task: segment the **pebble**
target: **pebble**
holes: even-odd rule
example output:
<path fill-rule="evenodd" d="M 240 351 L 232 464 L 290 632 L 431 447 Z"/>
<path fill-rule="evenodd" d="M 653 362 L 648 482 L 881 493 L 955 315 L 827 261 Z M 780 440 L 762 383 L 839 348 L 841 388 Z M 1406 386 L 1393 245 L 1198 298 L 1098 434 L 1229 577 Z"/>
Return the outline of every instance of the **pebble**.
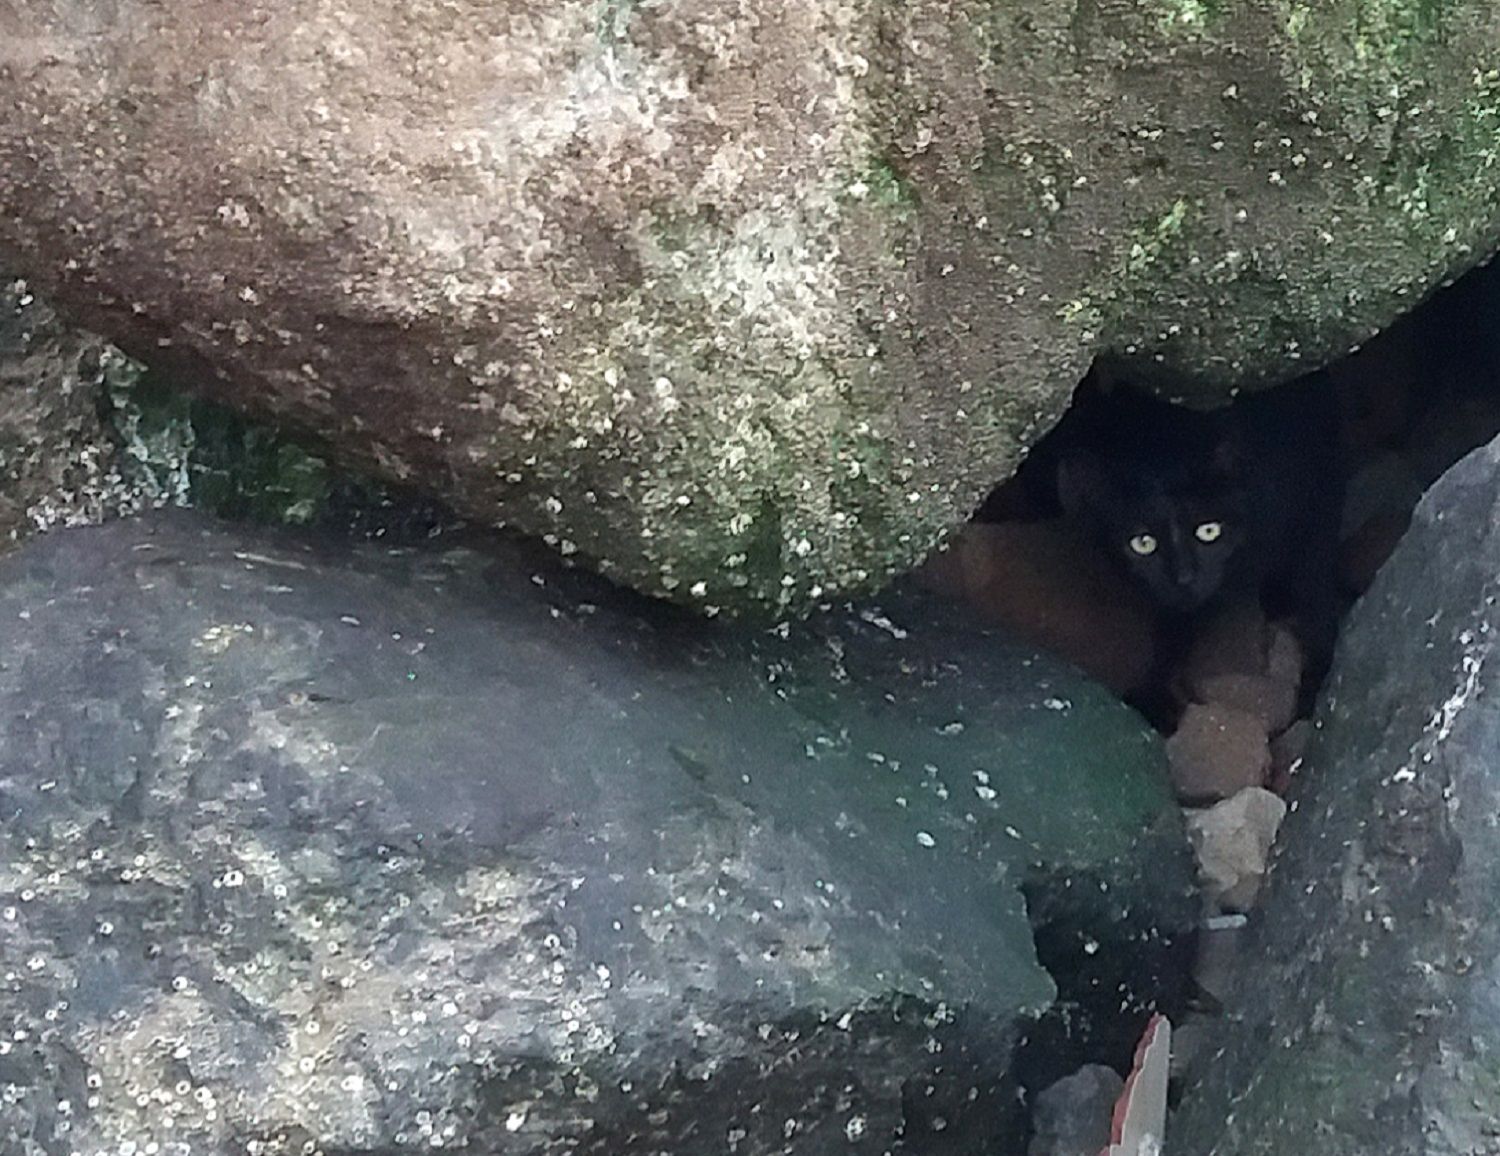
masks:
<path fill-rule="evenodd" d="M 1227 799 L 1247 787 L 1260 787 L 1265 783 L 1271 767 L 1267 726 L 1255 716 L 1228 706 L 1193 703 L 1186 708 L 1176 731 L 1166 742 L 1170 773 L 1179 798 L 1192 801 Z"/>
<path fill-rule="evenodd" d="M 1186 817 L 1188 838 L 1197 856 L 1206 897 L 1222 910 L 1244 911 L 1253 907 L 1268 868 L 1270 849 L 1288 806 L 1281 798 L 1259 787 L 1249 787 L 1229 799 L 1206 809 L 1190 812 Z"/>
<path fill-rule="evenodd" d="M 1202 703 L 1232 708 L 1259 719 L 1269 734 L 1277 734 L 1289 726 L 1295 717 L 1297 702 L 1297 684 L 1267 675 L 1234 673 L 1223 673 L 1204 678 L 1191 688 L 1194 698 Z"/>

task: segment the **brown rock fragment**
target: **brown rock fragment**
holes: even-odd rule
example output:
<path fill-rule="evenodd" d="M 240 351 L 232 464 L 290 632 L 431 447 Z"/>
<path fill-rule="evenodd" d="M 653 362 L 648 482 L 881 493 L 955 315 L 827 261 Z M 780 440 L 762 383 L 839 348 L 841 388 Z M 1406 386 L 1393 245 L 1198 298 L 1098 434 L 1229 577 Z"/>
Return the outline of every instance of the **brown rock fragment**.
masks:
<path fill-rule="evenodd" d="M 965 599 L 982 618 L 1004 627 L 1026 641 L 1066 659 L 1121 695 L 1140 686 L 1150 671 L 1154 653 L 1154 617 L 1148 602 L 1089 544 L 1079 539 L 1060 522 L 1022 523 L 971 524 L 962 531 L 948 551 L 928 561 L 919 574 L 930 587 Z"/>
<path fill-rule="evenodd" d="M 1268 734 L 1279 733 L 1294 720 L 1297 702 L 1297 688 L 1296 683 L 1258 674 L 1223 673 L 1201 679 L 1191 688 L 1194 699 L 1205 704 L 1229 707 L 1259 719 Z"/>
<path fill-rule="evenodd" d="M 1191 813 L 1186 818 L 1189 840 L 1197 855 L 1207 897 L 1226 910 L 1244 911 L 1253 905 L 1267 870 L 1270 850 L 1280 823 L 1286 814 L 1287 804 L 1271 792 L 1253 786 L 1212 807 Z"/>
<path fill-rule="evenodd" d="M 1247 787 L 1264 785 L 1271 766 L 1267 729 L 1264 723 L 1254 716 L 1227 706 L 1194 703 L 1184 711 L 1177 730 L 1166 742 L 1170 771 L 1177 795 L 1186 800 L 1225 799 Z"/>

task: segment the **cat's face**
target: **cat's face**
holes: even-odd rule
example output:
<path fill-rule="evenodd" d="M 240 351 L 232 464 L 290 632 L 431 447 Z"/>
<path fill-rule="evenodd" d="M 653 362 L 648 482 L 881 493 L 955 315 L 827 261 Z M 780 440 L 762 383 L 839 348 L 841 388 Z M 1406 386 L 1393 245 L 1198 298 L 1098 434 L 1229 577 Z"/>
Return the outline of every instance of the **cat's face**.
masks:
<path fill-rule="evenodd" d="M 1230 488 L 1209 485 L 1189 488 L 1168 488 L 1157 478 L 1115 474 L 1105 462 L 1066 463 L 1062 480 L 1065 508 L 1079 515 L 1095 539 L 1160 606 L 1179 613 L 1194 612 L 1212 601 L 1226 584 L 1234 555 L 1246 536 L 1239 494 Z"/>

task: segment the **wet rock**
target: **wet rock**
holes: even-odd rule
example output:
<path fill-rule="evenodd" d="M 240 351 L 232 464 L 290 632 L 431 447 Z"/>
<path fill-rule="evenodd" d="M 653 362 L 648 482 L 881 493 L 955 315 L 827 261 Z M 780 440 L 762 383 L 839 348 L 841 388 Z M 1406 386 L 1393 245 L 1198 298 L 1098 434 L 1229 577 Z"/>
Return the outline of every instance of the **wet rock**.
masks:
<path fill-rule="evenodd" d="M 1184 710 L 1177 729 L 1166 742 L 1173 783 L 1179 797 L 1188 801 L 1227 799 L 1247 787 L 1258 787 L 1264 784 L 1271 765 L 1266 725 L 1254 716 L 1228 706 L 1193 703 Z"/>
<path fill-rule="evenodd" d="M 1167 985 L 1157 945 L 1191 925 L 1190 860 L 1162 774 L 1161 745 L 1104 691 L 1067 669 L 903 594 L 775 633 L 713 624 L 564 569 L 516 543 L 444 537 L 422 549 L 386 550 L 234 529 L 180 514 L 40 536 L 0 564 L 0 1081 L 0 1152 L 39 1156 L 101 1151 L 326 1152 L 690 1153 L 709 1141 L 746 1152 L 955 1153 L 1023 1147 L 1015 1054 L 1066 978 L 1042 970 L 1031 925 L 1072 928 L 1114 1002 L 1149 1008 Z"/>
<path fill-rule="evenodd" d="M 1286 802 L 1268 790 L 1251 786 L 1209 808 L 1187 812 L 1187 825 L 1189 837 L 1197 857 L 1206 897 L 1223 911 L 1244 911 L 1253 906 L 1268 867 L 1270 849 L 1287 810 Z"/>
<path fill-rule="evenodd" d="M 1003 627 L 1010 633 L 1067 660 L 1122 695 L 1140 687 L 1152 671 L 1154 615 L 1147 601 L 1099 552 L 1060 524 L 1055 522 L 970 524 L 949 549 L 922 568 L 928 584 L 967 601 L 980 619 Z"/>
<path fill-rule="evenodd" d="M 1500 13 L 1489 0 L 1456 0 L 1372 19 L 1361 4 L 1301 4 L 1294 19 L 1220 19 L 1209 3 L 1061 18 L 1053 0 L 974 5 L 770 0 L 660 4 L 585 0 L 455 6 L 430 0 L 240 0 L 229 18 L 216 6 L 117 1 L 118 9 L 34 1 L 7 5 L 0 50 L 0 253 L 87 325 L 205 393 L 311 431 L 350 461 L 441 491 L 464 516 L 515 524 L 643 589 L 698 606 L 809 610 L 831 591 L 871 590 L 915 564 L 960 523 L 1055 418 L 1096 352 L 1130 350 L 1131 371 L 1198 382 L 1201 401 L 1287 377 L 1342 352 L 1494 243 L 1500 167 L 1486 163 Z M 1396 91 L 1408 133 L 1371 130 Z M 1101 67 L 1131 83 L 1097 83 Z"/>
<path fill-rule="evenodd" d="M 1495 1002 L 1500 966 L 1500 827 L 1500 696 L 1496 695 L 1497 575 L 1500 571 L 1500 446 L 1493 443 L 1462 460 L 1421 499 L 1408 534 L 1346 621 L 1335 667 L 1275 863 L 1246 954 L 1246 974 L 1221 1043 L 1225 1053 L 1184 1096 L 1171 1141 L 1183 1151 L 1238 1156 L 1315 1152 L 1323 1156 L 1429 1156 L 1492 1152 L 1500 1123 L 1494 1056 L 1500 1053 L 1500 1024 Z"/>
<path fill-rule="evenodd" d="M 1111 1068 L 1096 1064 L 1085 1066 L 1039 1093 L 1034 1114 L 1035 1133 L 1027 1150 L 1027 1156 L 1097 1156 L 1110 1142 L 1112 1113 L 1125 1084 L 1123 1078 Z"/>

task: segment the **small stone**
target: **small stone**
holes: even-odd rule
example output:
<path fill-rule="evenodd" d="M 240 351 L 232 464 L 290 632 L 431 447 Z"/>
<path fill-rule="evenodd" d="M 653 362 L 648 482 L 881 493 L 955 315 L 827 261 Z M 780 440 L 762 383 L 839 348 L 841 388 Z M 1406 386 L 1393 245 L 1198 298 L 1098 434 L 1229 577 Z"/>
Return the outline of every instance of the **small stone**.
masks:
<path fill-rule="evenodd" d="M 1034 1134 L 1026 1156 L 1095 1156 L 1110 1144 L 1112 1117 L 1115 1103 L 1123 1090 L 1124 1081 L 1118 1073 L 1105 1065 L 1089 1064 L 1051 1085 L 1037 1095 L 1034 1113 Z"/>
<path fill-rule="evenodd" d="M 1270 850 L 1278 828 L 1287 811 L 1287 804 L 1271 792 L 1258 787 L 1249 787 L 1229 799 L 1207 809 L 1189 813 L 1186 818 L 1188 838 L 1197 856 L 1206 896 L 1223 910 L 1244 911 L 1253 906 L 1267 870 Z"/>
<path fill-rule="evenodd" d="M 1247 787 L 1263 786 L 1271 766 L 1267 729 L 1264 723 L 1252 715 L 1224 705 L 1189 704 L 1184 712 L 1177 730 L 1166 743 L 1172 781 L 1179 797 L 1185 800 L 1211 800 L 1226 799 Z"/>
<path fill-rule="evenodd" d="M 1275 734 L 1286 728 L 1294 720 L 1297 702 L 1297 684 L 1265 675 L 1225 673 L 1203 678 L 1191 688 L 1194 698 L 1201 703 L 1231 707 L 1259 719 L 1268 733 Z"/>
<path fill-rule="evenodd" d="M 1210 921 L 1199 931 L 1196 957 L 1193 966 L 1193 979 L 1202 990 L 1222 1004 L 1228 1001 L 1234 984 L 1241 971 L 1240 962 L 1246 926 L 1244 915 L 1222 916 Z"/>

